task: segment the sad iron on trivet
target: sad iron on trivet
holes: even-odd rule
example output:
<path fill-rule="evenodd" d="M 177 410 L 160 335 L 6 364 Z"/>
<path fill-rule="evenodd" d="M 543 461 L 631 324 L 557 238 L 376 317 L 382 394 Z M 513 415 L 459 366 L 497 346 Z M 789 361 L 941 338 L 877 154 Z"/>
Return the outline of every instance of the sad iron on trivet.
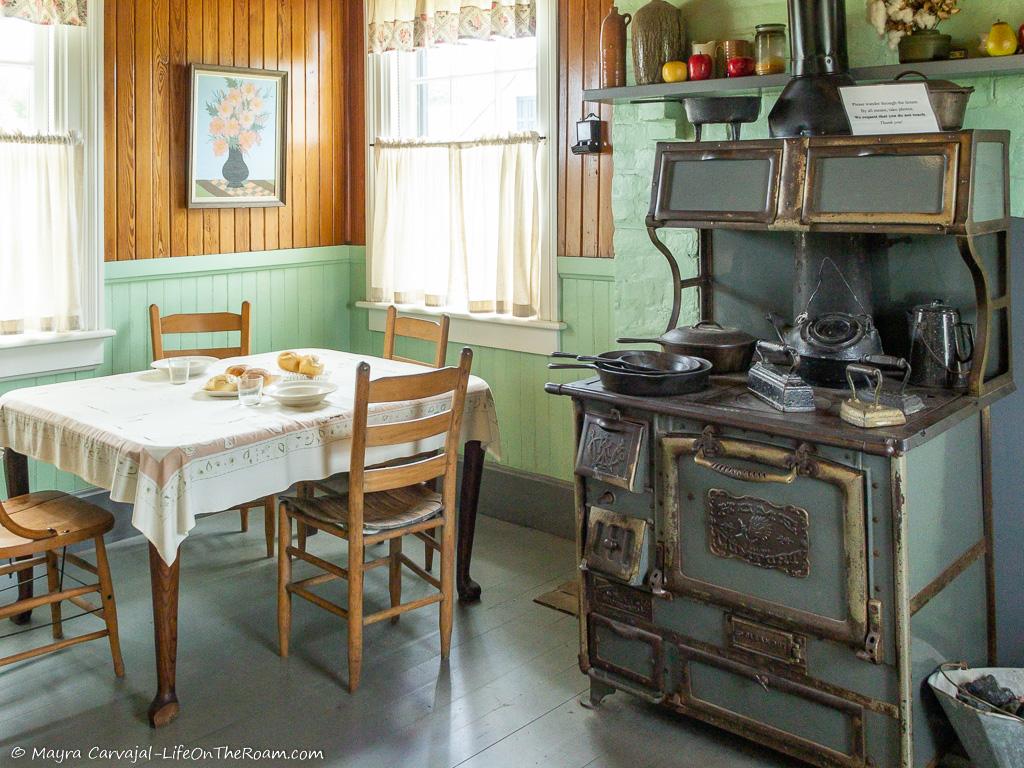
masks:
<path fill-rule="evenodd" d="M 906 424 L 906 416 L 903 411 L 895 407 L 883 405 L 880 400 L 884 379 L 881 369 L 859 364 L 850 364 L 845 371 L 851 394 L 849 399 L 843 402 L 840 413 L 842 420 L 857 427 L 869 429 Z M 857 373 L 875 380 L 875 402 L 865 402 L 859 398 L 854 378 Z"/>
<path fill-rule="evenodd" d="M 857 393 L 860 400 L 873 403 L 876 399 L 884 406 L 896 408 L 908 416 L 921 411 L 925 409 L 925 403 L 919 395 L 905 393 L 913 370 L 906 359 L 890 355 L 867 355 L 860 362 L 869 365 L 884 368 L 892 368 L 905 372 L 898 389 L 891 389 L 883 388 L 881 392 L 877 394 L 870 386 L 858 389 Z"/>
<path fill-rule="evenodd" d="M 800 361 L 799 355 L 790 347 L 761 340 L 756 345 L 757 360 L 748 372 L 748 388 L 750 392 L 776 409 L 785 412 L 811 412 L 815 410 L 814 390 L 795 371 Z"/>

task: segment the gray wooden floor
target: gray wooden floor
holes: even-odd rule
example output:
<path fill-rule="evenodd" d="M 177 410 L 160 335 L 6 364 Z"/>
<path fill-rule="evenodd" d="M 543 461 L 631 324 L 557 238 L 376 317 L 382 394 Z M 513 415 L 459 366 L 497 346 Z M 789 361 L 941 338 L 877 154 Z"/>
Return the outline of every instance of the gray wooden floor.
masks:
<path fill-rule="evenodd" d="M 296 598 L 291 658 L 276 656 L 275 562 L 262 557 L 262 528 L 257 518 L 249 534 L 238 534 L 236 513 L 204 518 L 184 546 L 180 604 L 178 690 L 184 711 L 172 726 L 153 732 L 143 718 L 154 687 L 147 550 L 141 538 L 112 545 L 111 556 L 127 675 L 121 682 L 114 677 L 103 640 L 0 670 L 0 765 L 48 764 L 30 760 L 33 748 L 81 750 L 83 759 L 66 758 L 62 765 L 127 765 L 129 760 L 87 760 L 90 748 L 238 747 L 323 750 L 321 765 L 494 768 L 532 766 L 551 768 L 698 768 L 766 768 L 797 765 L 704 725 L 672 716 L 621 694 L 610 697 L 599 712 L 587 711 L 578 703 L 588 684 L 576 665 L 576 619 L 532 603 L 533 598 L 570 578 L 574 570 L 571 542 L 483 517 L 479 521 L 473 574 L 485 589 L 482 603 L 457 607 L 451 661 L 444 665 L 439 658 L 436 607 L 406 614 L 396 626 L 384 621 L 366 629 L 362 688 L 353 697 L 343 689 L 345 630 L 337 618 Z M 367 577 L 368 605 L 387 605 L 386 568 Z M 47 640 L 48 629 L 0 640 L 3 655 Z M 339 559 L 342 544 L 320 535 L 310 540 L 312 551 Z M 91 630 L 98 620 L 88 616 L 68 623 L 67 634 Z M 9 758 L 15 746 L 30 752 L 17 763 Z M 407 578 L 406 599 L 423 590 Z M 1 622 L 0 636 L 18 629 L 8 622 Z M 44 624 L 49 612 L 36 611 L 33 622 Z M 189 762 L 215 765 L 236 764 L 225 760 Z"/>

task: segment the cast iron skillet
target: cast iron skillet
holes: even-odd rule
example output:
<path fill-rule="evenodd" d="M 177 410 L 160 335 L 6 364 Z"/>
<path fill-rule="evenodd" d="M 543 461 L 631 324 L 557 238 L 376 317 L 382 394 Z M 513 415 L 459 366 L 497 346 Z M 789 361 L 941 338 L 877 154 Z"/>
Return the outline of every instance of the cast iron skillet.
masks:
<path fill-rule="evenodd" d="M 618 350 L 594 356 L 575 355 L 567 352 L 555 352 L 550 356 L 560 358 L 570 358 L 582 362 L 589 362 L 635 373 L 683 373 L 695 371 L 700 368 L 699 358 L 663 352 L 655 352 L 644 350 Z"/>
<path fill-rule="evenodd" d="M 599 363 L 591 364 L 549 364 L 548 369 L 591 369 L 596 370 L 604 388 L 618 394 L 641 397 L 662 397 L 682 395 L 701 391 L 707 387 L 712 366 L 710 362 L 701 358 L 691 358 L 699 363 L 698 369 L 685 372 L 640 373 L 628 371 Z M 630 351 L 605 352 L 602 356 L 613 360 Z"/>

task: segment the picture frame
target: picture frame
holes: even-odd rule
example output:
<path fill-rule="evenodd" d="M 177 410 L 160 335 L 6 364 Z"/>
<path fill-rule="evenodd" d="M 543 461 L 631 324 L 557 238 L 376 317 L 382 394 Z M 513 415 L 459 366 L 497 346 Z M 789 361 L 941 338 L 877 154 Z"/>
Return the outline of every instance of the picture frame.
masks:
<path fill-rule="evenodd" d="M 251 208 L 284 206 L 286 202 L 286 155 L 288 99 L 288 73 L 283 71 L 199 64 L 189 66 L 189 134 L 186 203 L 188 208 Z"/>

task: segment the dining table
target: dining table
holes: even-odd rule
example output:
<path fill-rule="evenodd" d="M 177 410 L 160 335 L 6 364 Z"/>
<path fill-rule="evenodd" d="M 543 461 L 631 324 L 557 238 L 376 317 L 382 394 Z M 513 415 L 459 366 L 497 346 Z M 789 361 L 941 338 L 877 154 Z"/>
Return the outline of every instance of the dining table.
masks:
<path fill-rule="evenodd" d="M 28 458 L 48 463 L 108 492 L 113 501 L 132 504 L 132 525 L 148 540 L 157 680 L 157 691 L 147 713 L 152 727 L 170 723 L 181 710 L 176 688 L 179 580 L 183 544 L 202 515 L 234 508 L 252 500 L 286 492 L 300 482 L 320 480 L 349 471 L 356 369 L 364 361 L 370 365 L 371 379 L 424 372 L 422 365 L 326 349 L 299 349 L 298 353 L 318 355 L 325 369 L 319 379 L 338 386 L 319 405 L 291 409 L 266 394 L 257 406 L 242 405 L 237 398 L 218 397 L 204 390 L 206 379 L 237 363 L 267 370 L 284 380 L 290 376 L 277 367 L 277 352 L 225 359 L 181 385 L 171 384 L 166 370 L 147 370 L 12 390 L 0 397 L 0 445 L 3 449 L 8 498 L 30 493 Z M 500 439 L 494 398 L 484 379 L 470 376 L 462 428 L 463 456 L 458 517 L 456 584 L 461 601 L 477 600 L 482 592 L 469 573 L 485 452 L 500 458 Z M 450 395 L 422 400 L 371 405 L 367 421 L 370 425 L 426 417 L 447 409 Z M 366 464 L 375 464 L 440 449 L 444 435 L 412 444 L 367 449 Z M 33 573 L 22 570 L 19 597 L 31 597 Z M 17 620 L 24 623 L 31 617 L 23 613 Z"/>

